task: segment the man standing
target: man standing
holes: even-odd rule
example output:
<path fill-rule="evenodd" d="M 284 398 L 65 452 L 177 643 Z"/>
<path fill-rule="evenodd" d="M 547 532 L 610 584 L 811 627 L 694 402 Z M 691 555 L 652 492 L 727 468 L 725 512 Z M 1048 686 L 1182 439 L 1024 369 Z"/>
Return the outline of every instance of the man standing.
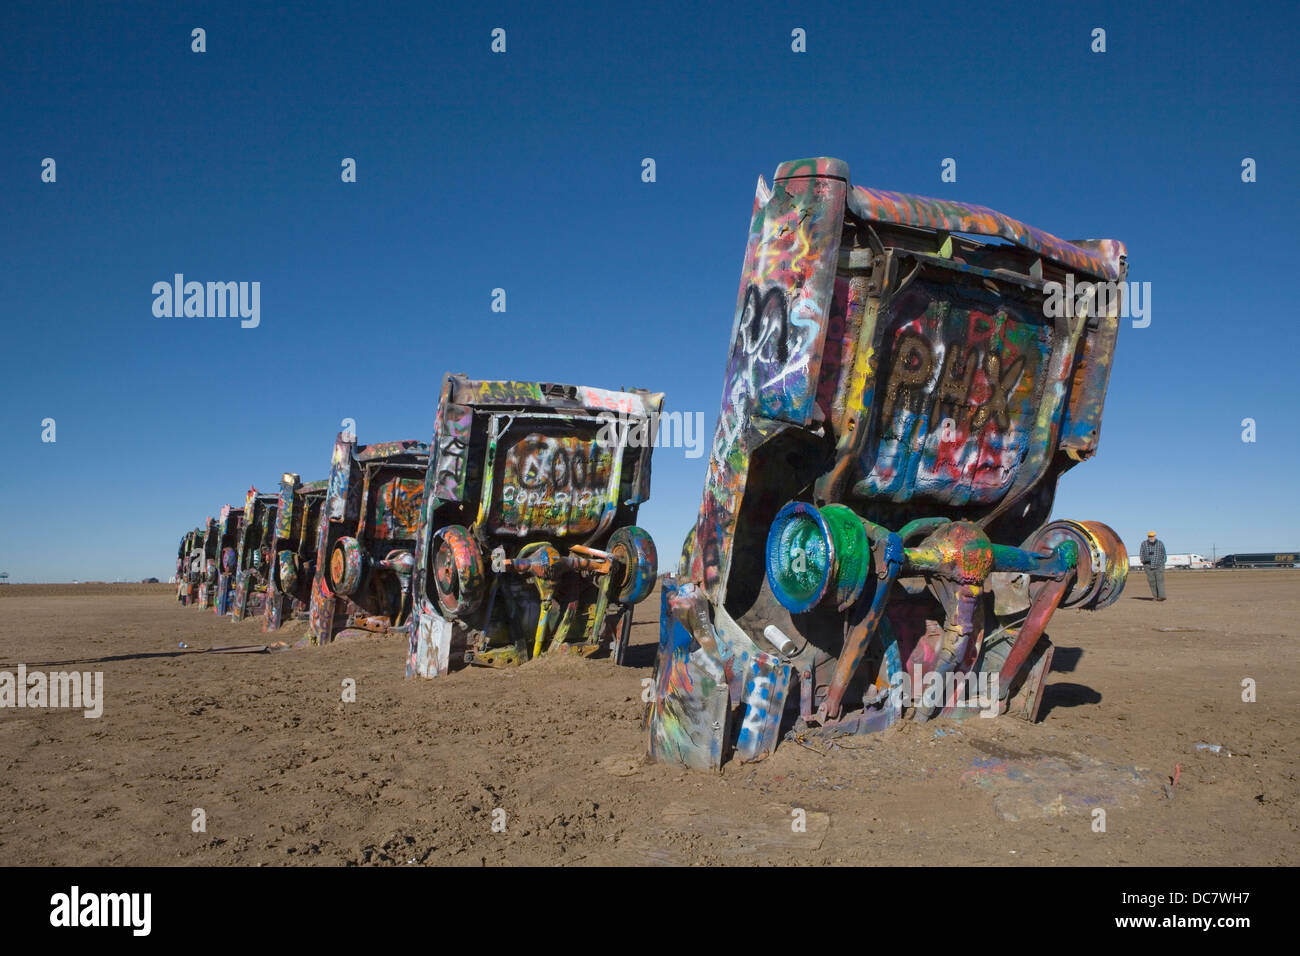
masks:
<path fill-rule="evenodd" d="M 1139 556 L 1149 584 L 1153 598 L 1157 601 L 1166 601 L 1165 591 L 1164 572 L 1166 560 L 1166 551 L 1162 542 L 1157 539 L 1155 531 L 1148 531 L 1147 540 L 1141 545 Z"/>

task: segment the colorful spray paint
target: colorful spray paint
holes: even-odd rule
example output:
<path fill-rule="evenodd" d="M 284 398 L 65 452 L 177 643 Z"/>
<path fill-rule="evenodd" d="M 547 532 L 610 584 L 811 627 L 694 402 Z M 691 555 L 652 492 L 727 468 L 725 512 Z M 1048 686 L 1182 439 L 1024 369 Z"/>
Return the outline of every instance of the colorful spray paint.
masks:
<path fill-rule="evenodd" d="M 471 380 L 462 375 L 447 375 L 442 386 L 424 487 L 414 564 L 414 605 L 406 675 L 433 677 L 465 665 L 506 666 L 552 651 L 589 655 L 609 650 L 620 663 L 630 630 L 633 606 L 649 594 L 657 571 L 657 558 L 651 537 L 634 524 L 640 504 L 649 498 L 652 442 L 630 439 L 653 428 L 664 396 L 642 390 L 618 391 L 546 383 Z"/>
<path fill-rule="evenodd" d="M 215 590 L 213 597 L 213 610 L 219 617 L 232 612 L 239 546 L 243 523 L 244 509 L 226 505 L 221 510 L 217 526 Z"/>
<path fill-rule="evenodd" d="M 268 562 L 268 577 L 264 630 L 271 632 L 278 630 L 287 620 L 309 618 L 311 591 L 316 569 L 316 554 L 318 525 L 328 488 L 328 479 L 303 484 L 296 473 L 284 473 L 277 494 L 275 520 L 271 534 L 271 552 Z"/>
<path fill-rule="evenodd" d="M 1127 569 L 1125 550 L 1111 529 L 1097 522 L 1048 521 L 1059 476 L 1095 452 L 1122 304 L 1115 297 L 1091 314 L 1087 304 L 1067 318 L 1044 306 L 1050 282 L 1124 282 L 1127 252 L 1114 240 L 1065 241 L 983 207 L 854 187 L 844 162 L 820 157 L 781 165 L 770 188 L 759 179 L 734 317 L 719 418 L 700 509 L 676 575 L 665 581 L 655 692 L 645 721 L 652 758 L 714 770 L 731 754 L 744 761 L 768 756 L 783 733 L 818 736 L 871 732 L 897 721 L 1011 712 L 1035 720 L 1052 654 L 1044 628 L 1057 607 L 1101 608 L 1118 598 Z M 923 684 L 937 695 L 907 692 Z M 963 687 L 986 689 L 972 700 Z"/>
<path fill-rule="evenodd" d="M 340 433 L 335 442 L 328 485 L 316 531 L 316 565 L 310 593 L 309 631 L 311 644 L 324 644 L 355 631 L 384 633 L 405 630 L 410 617 L 413 556 L 430 446 L 416 440 L 357 446 L 354 436 Z"/>
<path fill-rule="evenodd" d="M 250 488 L 245 500 L 244 515 L 237 552 L 237 565 L 234 598 L 231 615 L 234 621 L 264 614 L 268 586 L 271 552 L 271 540 L 275 524 L 278 505 L 278 494 L 259 494 L 255 488 Z"/>

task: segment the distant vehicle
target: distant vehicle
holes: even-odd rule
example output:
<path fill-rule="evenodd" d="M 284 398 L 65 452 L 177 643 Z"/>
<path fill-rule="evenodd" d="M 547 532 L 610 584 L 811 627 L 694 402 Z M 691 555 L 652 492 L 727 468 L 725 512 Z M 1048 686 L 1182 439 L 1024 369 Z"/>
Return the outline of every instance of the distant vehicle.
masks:
<path fill-rule="evenodd" d="M 176 569 L 176 573 L 172 580 L 177 586 L 177 601 L 184 605 L 190 603 L 191 597 L 190 589 L 189 570 L 191 555 L 196 545 L 196 540 L 201 539 L 202 531 L 197 528 L 191 531 L 187 531 L 179 543 Z"/>
<path fill-rule="evenodd" d="M 0 572 L 0 584 L 7 584 L 8 582 L 9 576 L 7 572 Z"/>
<path fill-rule="evenodd" d="M 209 516 L 206 520 L 205 528 L 199 542 L 200 550 L 197 556 L 199 581 L 196 604 L 204 609 L 213 607 L 217 588 L 218 574 L 219 541 L 220 537 L 218 520 Z"/>
<path fill-rule="evenodd" d="M 1209 569 L 1215 566 L 1214 562 L 1200 554 L 1193 553 L 1167 554 L 1164 569 Z M 1135 569 L 1141 568 L 1141 558 L 1136 555 L 1129 555 L 1130 568 Z"/>
<path fill-rule="evenodd" d="M 1233 554 L 1227 555 L 1217 561 L 1214 566 L 1220 568 L 1292 568 L 1300 564 L 1300 550 L 1287 553 L 1278 553 L 1274 552 Z"/>
<path fill-rule="evenodd" d="M 209 517 L 202 526 L 187 534 L 182 543 L 185 552 L 178 578 L 178 597 L 183 605 L 205 607 L 210 606 L 213 588 L 209 586 L 208 571 L 215 533 L 215 520 Z"/>

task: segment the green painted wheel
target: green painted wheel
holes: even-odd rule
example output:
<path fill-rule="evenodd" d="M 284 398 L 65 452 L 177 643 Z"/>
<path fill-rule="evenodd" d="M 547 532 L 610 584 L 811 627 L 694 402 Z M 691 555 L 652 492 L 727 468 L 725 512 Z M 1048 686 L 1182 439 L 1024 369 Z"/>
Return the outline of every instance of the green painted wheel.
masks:
<path fill-rule="evenodd" d="M 844 610 L 854 603 L 863 591 L 872 563 L 872 557 L 870 545 L 863 522 L 855 512 L 847 506 L 835 504 L 822 507 L 821 513 L 831 534 L 833 545 L 836 605 L 839 610 Z"/>

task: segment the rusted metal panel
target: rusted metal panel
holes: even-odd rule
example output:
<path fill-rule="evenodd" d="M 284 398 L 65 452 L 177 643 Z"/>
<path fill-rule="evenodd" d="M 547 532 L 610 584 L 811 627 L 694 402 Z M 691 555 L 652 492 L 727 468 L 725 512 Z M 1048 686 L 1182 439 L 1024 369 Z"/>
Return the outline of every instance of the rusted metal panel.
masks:
<path fill-rule="evenodd" d="M 1119 279 L 1122 259 L 1127 254 L 1124 245 L 1114 240 L 1101 240 L 1086 244 L 1075 244 L 1058 238 L 986 207 L 856 186 L 849 193 L 848 204 L 851 213 L 861 220 L 910 226 L 931 231 L 997 237 L 1030 251 L 1037 252 L 1071 269 L 1108 279 Z M 788 164 L 777 171 L 777 178 L 788 168 Z"/>
<path fill-rule="evenodd" d="M 715 767 L 731 753 L 743 760 L 762 759 L 786 730 L 804 736 L 872 732 L 895 722 L 1008 711 L 1036 719 L 1051 658 L 1044 629 L 1057 607 L 1102 608 L 1118 598 L 1128 569 L 1125 549 L 1113 531 L 1098 522 L 1048 521 L 1059 476 L 1095 452 L 1118 327 L 1119 295 L 1082 299 L 1070 315 L 1053 308 L 1054 289 L 1125 280 L 1126 250 L 1113 240 L 1065 241 L 988 208 L 853 186 L 840 160 L 820 158 L 782 164 L 770 188 L 759 179 L 726 365 L 721 410 L 699 513 L 666 596 L 655 697 L 647 719 L 651 756 L 693 767 Z M 725 716 L 718 715 L 718 680 L 727 685 Z"/>
<path fill-rule="evenodd" d="M 621 661 L 633 605 L 649 594 L 658 566 L 652 540 L 634 524 L 639 504 L 649 496 L 649 463 L 663 395 L 642 390 L 618 391 L 551 383 L 472 380 L 456 374 L 445 376 L 435 422 L 414 557 L 414 617 L 407 660 L 407 676 L 433 677 L 469 663 L 492 667 L 519 663 L 546 651 L 588 655 L 608 650 Z"/>
<path fill-rule="evenodd" d="M 690 597 L 679 598 L 677 581 L 666 575 L 661 589 L 660 635 L 654 678 L 654 695 L 647 709 L 645 724 L 648 736 L 648 753 L 652 759 L 679 764 L 695 769 L 717 770 L 721 767 L 731 712 L 730 689 L 725 667 L 717 654 L 708 653 L 693 636 L 692 630 L 707 626 L 707 622 L 690 621 Z M 679 619 L 675 606 L 691 626 Z"/>

